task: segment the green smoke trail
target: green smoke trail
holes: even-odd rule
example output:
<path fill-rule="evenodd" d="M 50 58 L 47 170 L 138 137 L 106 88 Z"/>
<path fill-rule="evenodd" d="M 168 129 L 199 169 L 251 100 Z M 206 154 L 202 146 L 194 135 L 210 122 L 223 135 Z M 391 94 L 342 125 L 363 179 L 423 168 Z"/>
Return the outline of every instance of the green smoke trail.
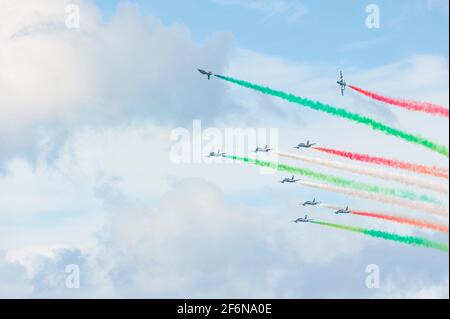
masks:
<path fill-rule="evenodd" d="M 412 143 L 421 145 L 433 151 L 448 157 L 448 148 L 416 135 L 411 134 L 391 127 L 385 124 L 364 116 L 360 115 L 356 113 L 352 113 L 344 109 L 333 107 L 333 106 L 304 98 L 287 93 L 262 86 L 220 75 L 214 75 L 217 77 L 226 81 L 251 89 L 258 91 L 265 94 L 281 98 L 290 102 L 305 106 L 318 111 L 322 111 L 327 113 L 354 121 L 371 127 L 375 130 L 381 131 L 388 135 L 392 135 Z"/>
<path fill-rule="evenodd" d="M 373 185 L 358 182 L 320 173 L 307 169 L 289 166 L 289 165 L 257 160 L 243 157 L 225 155 L 224 158 L 227 158 L 252 164 L 262 167 L 266 167 L 280 171 L 287 172 L 292 174 L 305 176 L 342 187 L 350 188 L 359 190 L 391 196 L 409 199 L 410 200 L 419 201 L 436 204 L 442 204 L 439 200 L 433 198 L 426 195 L 419 195 L 413 192 L 397 189 L 385 188 Z"/>
<path fill-rule="evenodd" d="M 448 245 L 432 241 L 424 238 L 411 236 L 407 236 L 375 230 L 361 228 L 319 221 L 311 221 L 311 223 L 324 226 L 360 233 L 369 236 L 398 242 L 413 245 L 421 246 L 433 249 L 436 249 L 445 252 L 449 251 Z"/>

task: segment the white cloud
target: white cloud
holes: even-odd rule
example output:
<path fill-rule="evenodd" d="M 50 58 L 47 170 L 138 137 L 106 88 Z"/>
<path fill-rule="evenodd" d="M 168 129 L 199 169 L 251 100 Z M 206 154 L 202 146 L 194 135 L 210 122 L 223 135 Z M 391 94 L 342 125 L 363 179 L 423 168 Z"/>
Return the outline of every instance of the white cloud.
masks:
<path fill-rule="evenodd" d="M 391 280 L 382 286 L 382 291 L 377 294 L 377 298 L 402 299 L 449 299 L 449 281 L 447 276 L 447 279 L 439 283 L 434 284 L 430 285 L 430 284 L 418 281 L 413 281 L 415 282 L 404 286 L 400 286 L 392 281 Z"/>
<path fill-rule="evenodd" d="M 449 9 L 449 1 L 447 0 L 426 0 L 428 7 L 437 7 L 443 10 L 443 12 L 447 13 L 448 15 Z"/>
<path fill-rule="evenodd" d="M 308 9 L 301 2 L 297 1 L 269 0 L 212 0 L 216 3 L 222 5 L 235 5 L 254 10 L 261 12 L 266 14 L 266 20 L 276 17 L 282 17 L 286 19 L 289 23 L 295 23 L 302 19 L 308 12 Z"/>

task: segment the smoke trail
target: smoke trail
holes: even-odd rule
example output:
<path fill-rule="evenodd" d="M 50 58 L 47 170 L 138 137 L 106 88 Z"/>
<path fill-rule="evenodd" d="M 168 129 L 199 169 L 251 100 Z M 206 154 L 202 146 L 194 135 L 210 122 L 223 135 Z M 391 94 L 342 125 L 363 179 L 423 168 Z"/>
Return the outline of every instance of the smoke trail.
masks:
<path fill-rule="evenodd" d="M 397 106 L 413 111 L 418 111 L 428 113 L 445 117 L 449 118 L 449 110 L 442 106 L 430 103 L 425 102 L 413 101 L 401 99 L 397 99 L 383 96 L 373 92 L 367 91 L 352 85 L 348 85 L 351 89 L 364 95 L 372 99 L 386 103 L 392 105 Z"/>
<path fill-rule="evenodd" d="M 444 184 L 439 184 L 431 182 L 418 178 L 392 172 L 368 168 L 360 166 L 317 158 L 300 155 L 281 152 L 272 152 L 282 157 L 283 157 L 302 161 L 320 165 L 343 170 L 355 173 L 396 181 L 409 185 L 413 185 L 436 191 L 446 194 L 449 192 L 448 185 Z"/>
<path fill-rule="evenodd" d="M 365 191 L 352 189 L 348 189 L 338 186 L 331 185 L 311 182 L 307 181 L 301 181 L 297 184 L 310 187 L 343 194 L 350 196 L 362 198 L 377 201 L 386 204 L 390 204 L 413 210 L 425 212 L 436 215 L 448 218 L 448 209 L 443 208 L 432 204 L 413 202 L 400 198 L 391 197 L 379 194 L 372 193 Z"/>
<path fill-rule="evenodd" d="M 375 230 L 361 228 L 338 224 L 331 223 L 320 221 L 311 221 L 311 223 L 315 224 L 329 227 L 363 234 L 369 236 L 397 242 L 407 244 L 419 246 L 439 250 L 444 252 L 448 252 L 448 245 L 441 243 L 435 242 L 424 238 L 411 236 L 407 236 Z"/>
<path fill-rule="evenodd" d="M 375 193 L 386 196 L 390 196 L 408 199 L 412 201 L 419 201 L 437 204 L 442 204 L 439 200 L 433 198 L 426 195 L 419 195 L 413 192 L 397 189 L 385 188 L 373 185 L 358 182 L 337 177 L 328 175 L 297 167 L 287 166 L 289 165 L 275 163 L 253 159 L 235 156 L 224 156 L 227 158 L 252 164 L 262 167 L 266 167 L 281 171 L 287 172 L 298 175 L 306 176 L 325 182 L 340 186 L 341 187 L 362 190 L 371 193 Z"/>
<path fill-rule="evenodd" d="M 330 154 L 354 160 L 380 165 L 406 170 L 412 171 L 418 173 L 431 175 L 448 179 L 449 177 L 448 169 L 438 167 L 421 165 L 398 161 L 399 160 L 388 159 L 380 157 L 376 157 L 365 154 L 355 153 L 320 147 L 313 147 L 313 149 Z"/>
<path fill-rule="evenodd" d="M 280 91 L 243 81 L 220 75 L 214 75 L 217 77 L 226 81 L 251 89 L 258 91 L 265 94 L 281 98 L 290 102 L 310 108 L 315 110 L 324 112 L 362 124 L 372 127 L 375 130 L 381 131 L 388 135 L 394 136 L 415 144 L 424 146 L 424 147 L 448 157 L 448 148 L 442 145 L 437 144 L 429 140 L 423 138 L 419 136 L 404 132 L 400 130 L 390 127 L 385 124 L 355 113 L 352 113 L 344 109 L 337 108 L 330 105 L 300 97 Z"/>
<path fill-rule="evenodd" d="M 370 212 L 358 211 L 350 209 L 350 213 L 353 215 L 368 217 L 390 221 L 413 226 L 420 228 L 430 229 L 436 231 L 447 233 L 449 232 L 449 227 L 447 226 L 436 224 L 421 220 L 416 219 L 412 219 L 400 216 L 390 215 Z M 342 207 L 336 205 L 324 204 L 320 204 L 319 206 L 327 208 L 334 210 L 342 209 Z"/>

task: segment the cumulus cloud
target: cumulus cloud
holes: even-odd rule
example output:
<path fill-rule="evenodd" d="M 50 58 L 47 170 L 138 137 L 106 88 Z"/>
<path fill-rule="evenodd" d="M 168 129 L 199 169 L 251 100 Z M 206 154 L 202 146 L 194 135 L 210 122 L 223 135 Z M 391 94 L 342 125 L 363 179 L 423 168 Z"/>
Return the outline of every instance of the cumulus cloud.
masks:
<path fill-rule="evenodd" d="M 314 197 L 348 205 L 349 198 L 277 183 L 281 175 L 261 175 L 257 169 L 235 164 L 177 164 L 170 161 L 170 134 L 175 126 L 191 127 L 192 120 L 198 118 L 221 130 L 227 127 L 280 127 L 280 149 L 290 148 L 301 140 L 310 139 L 325 145 L 360 150 L 402 158 L 409 156 L 425 163 L 447 165 L 446 161 L 387 137 L 373 135 L 367 128 L 344 122 L 216 81 L 206 81 L 194 70 L 199 67 L 229 74 L 365 113 L 404 128 L 417 130 L 444 143 L 448 141 L 445 122 L 429 117 L 423 126 L 423 119 L 378 105 L 350 94 L 344 99 L 337 94 L 335 84 L 336 72 L 329 67 L 291 61 L 254 52 L 235 49 L 231 35 L 220 34 L 200 45 L 193 42 L 184 25 L 164 25 L 153 17 L 143 16 L 136 6 L 122 5 L 109 22 L 103 21 L 97 8 L 81 1 L 82 26 L 81 30 L 67 30 L 64 25 L 64 1 L 15 2 L 1 1 L 0 21 L 6 21 L 0 32 L 0 67 L 8 72 L 0 72 L 0 110 L 5 116 L 0 118 L 0 161 L 3 165 L 0 181 L 0 245 L 7 253 L 0 256 L 0 295 L 13 296 L 62 297 L 326 297 L 359 296 L 376 297 L 377 293 L 364 288 L 365 266 L 369 263 L 393 260 L 382 267 L 390 275 L 400 266 L 406 271 L 405 278 L 423 278 L 421 287 L 413 287 L 392 276 L 385 293 L 433 295 L 428 290 L 439 284 L 448 267 L 441 253 L 373 240 L 357 235 L 291 223 L 294 218 L 311 212 L 298 207 L 300 201 Z M 417 55 L 388 65 L 367 70 L 351 69 L 348 75 L 354 82 L 382 92 L 448 104 L 448 61 L 440 56 Z M 318 208 L 313 215 L 318 218 L 410 234 L 418 233 L 410 228 L 357 218 L 344 221 Z M 69 290 L 64 286 L 67 263 L 81 266 L 81 289 Z M 388 210 L 394 208 L 364 201 L 351 200 L 353 205 Z M 386 182 L 351 175 L 347 177 L 381 184 Z M 225 145 L 224 151 L 233 152 L 233 146 Z M 448 239 L 428 234 L 440 242 Z M 336 176 L 341 172 L 323 170 Z"/>
<path fill-rule="evenodd" d="M 254 10 L 261 12 L 266 14 L 266 20 L 275 17 L 282 17 L 286 19 L 289 23 L 293 23 L 297 22 L 305 16 L 308 12 L 308 10 L 304 4 L 298 1 L 269 0 L 252 0 L 248 1 L 238 0 L 213 0 L 213 2 L 222 5 L 235 5 Z"/>
<path fill-rule="evenodd" d="M 410 283 L 403 286 L 399 286 L 397 282 L 388 281 L 385 287 L 375 296 L 378 298 L 401 299 L 449 299 L 449 282 L 448 277 L 445 279 L 432 285 L 419 281 L 415 281 L 414 283 Z"/>

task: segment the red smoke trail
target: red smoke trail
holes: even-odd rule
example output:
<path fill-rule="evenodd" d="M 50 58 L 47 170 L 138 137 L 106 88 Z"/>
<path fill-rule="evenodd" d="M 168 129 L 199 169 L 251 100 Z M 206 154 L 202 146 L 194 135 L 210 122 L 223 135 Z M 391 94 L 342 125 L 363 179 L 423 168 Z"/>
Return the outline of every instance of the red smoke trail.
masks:
<path fill-rule="evenodd" d="M 351 211 L 351 214 L 356 215 L 375 218 L 392 221 L 399 223 L 406 224 L 422 228 L 426 228 L 431 229 L 437 231 L 449 233 L 449 230 L 448 226 L 439 225 L 420 220 L 411 219 L 397 216 L 386 215 L 382 214 L 371 213 L 367 212 Z"/>
<path fill-rule="evenodd" d="M 449 173 L 448 169 L 432 166 L 428 166 L 409 163 L 396 160 L 388 159 L 380 157 L 376 157 L 364 154 L 355 153 L 320 147 L 313 147 L 313 149 L 330 154 L 338 156 L 347 158 L 353 160 L 392 167 L 400 169 L 412 171 L 418 173 L 431 175 L 444 178 L 449 178 Z"/>
<path fill-rule="evenodd" d="M 352 89 L 368 97 L 378 101 L 397 106 L 410 110 L 424 112 L 449 118 L 449 109 L 442 106 L 426 102 L 412 101 L 408 100 L 391 98 L 387 97 L 371 92 L 359 88 L 352 85 L 347 85 Z"/>

